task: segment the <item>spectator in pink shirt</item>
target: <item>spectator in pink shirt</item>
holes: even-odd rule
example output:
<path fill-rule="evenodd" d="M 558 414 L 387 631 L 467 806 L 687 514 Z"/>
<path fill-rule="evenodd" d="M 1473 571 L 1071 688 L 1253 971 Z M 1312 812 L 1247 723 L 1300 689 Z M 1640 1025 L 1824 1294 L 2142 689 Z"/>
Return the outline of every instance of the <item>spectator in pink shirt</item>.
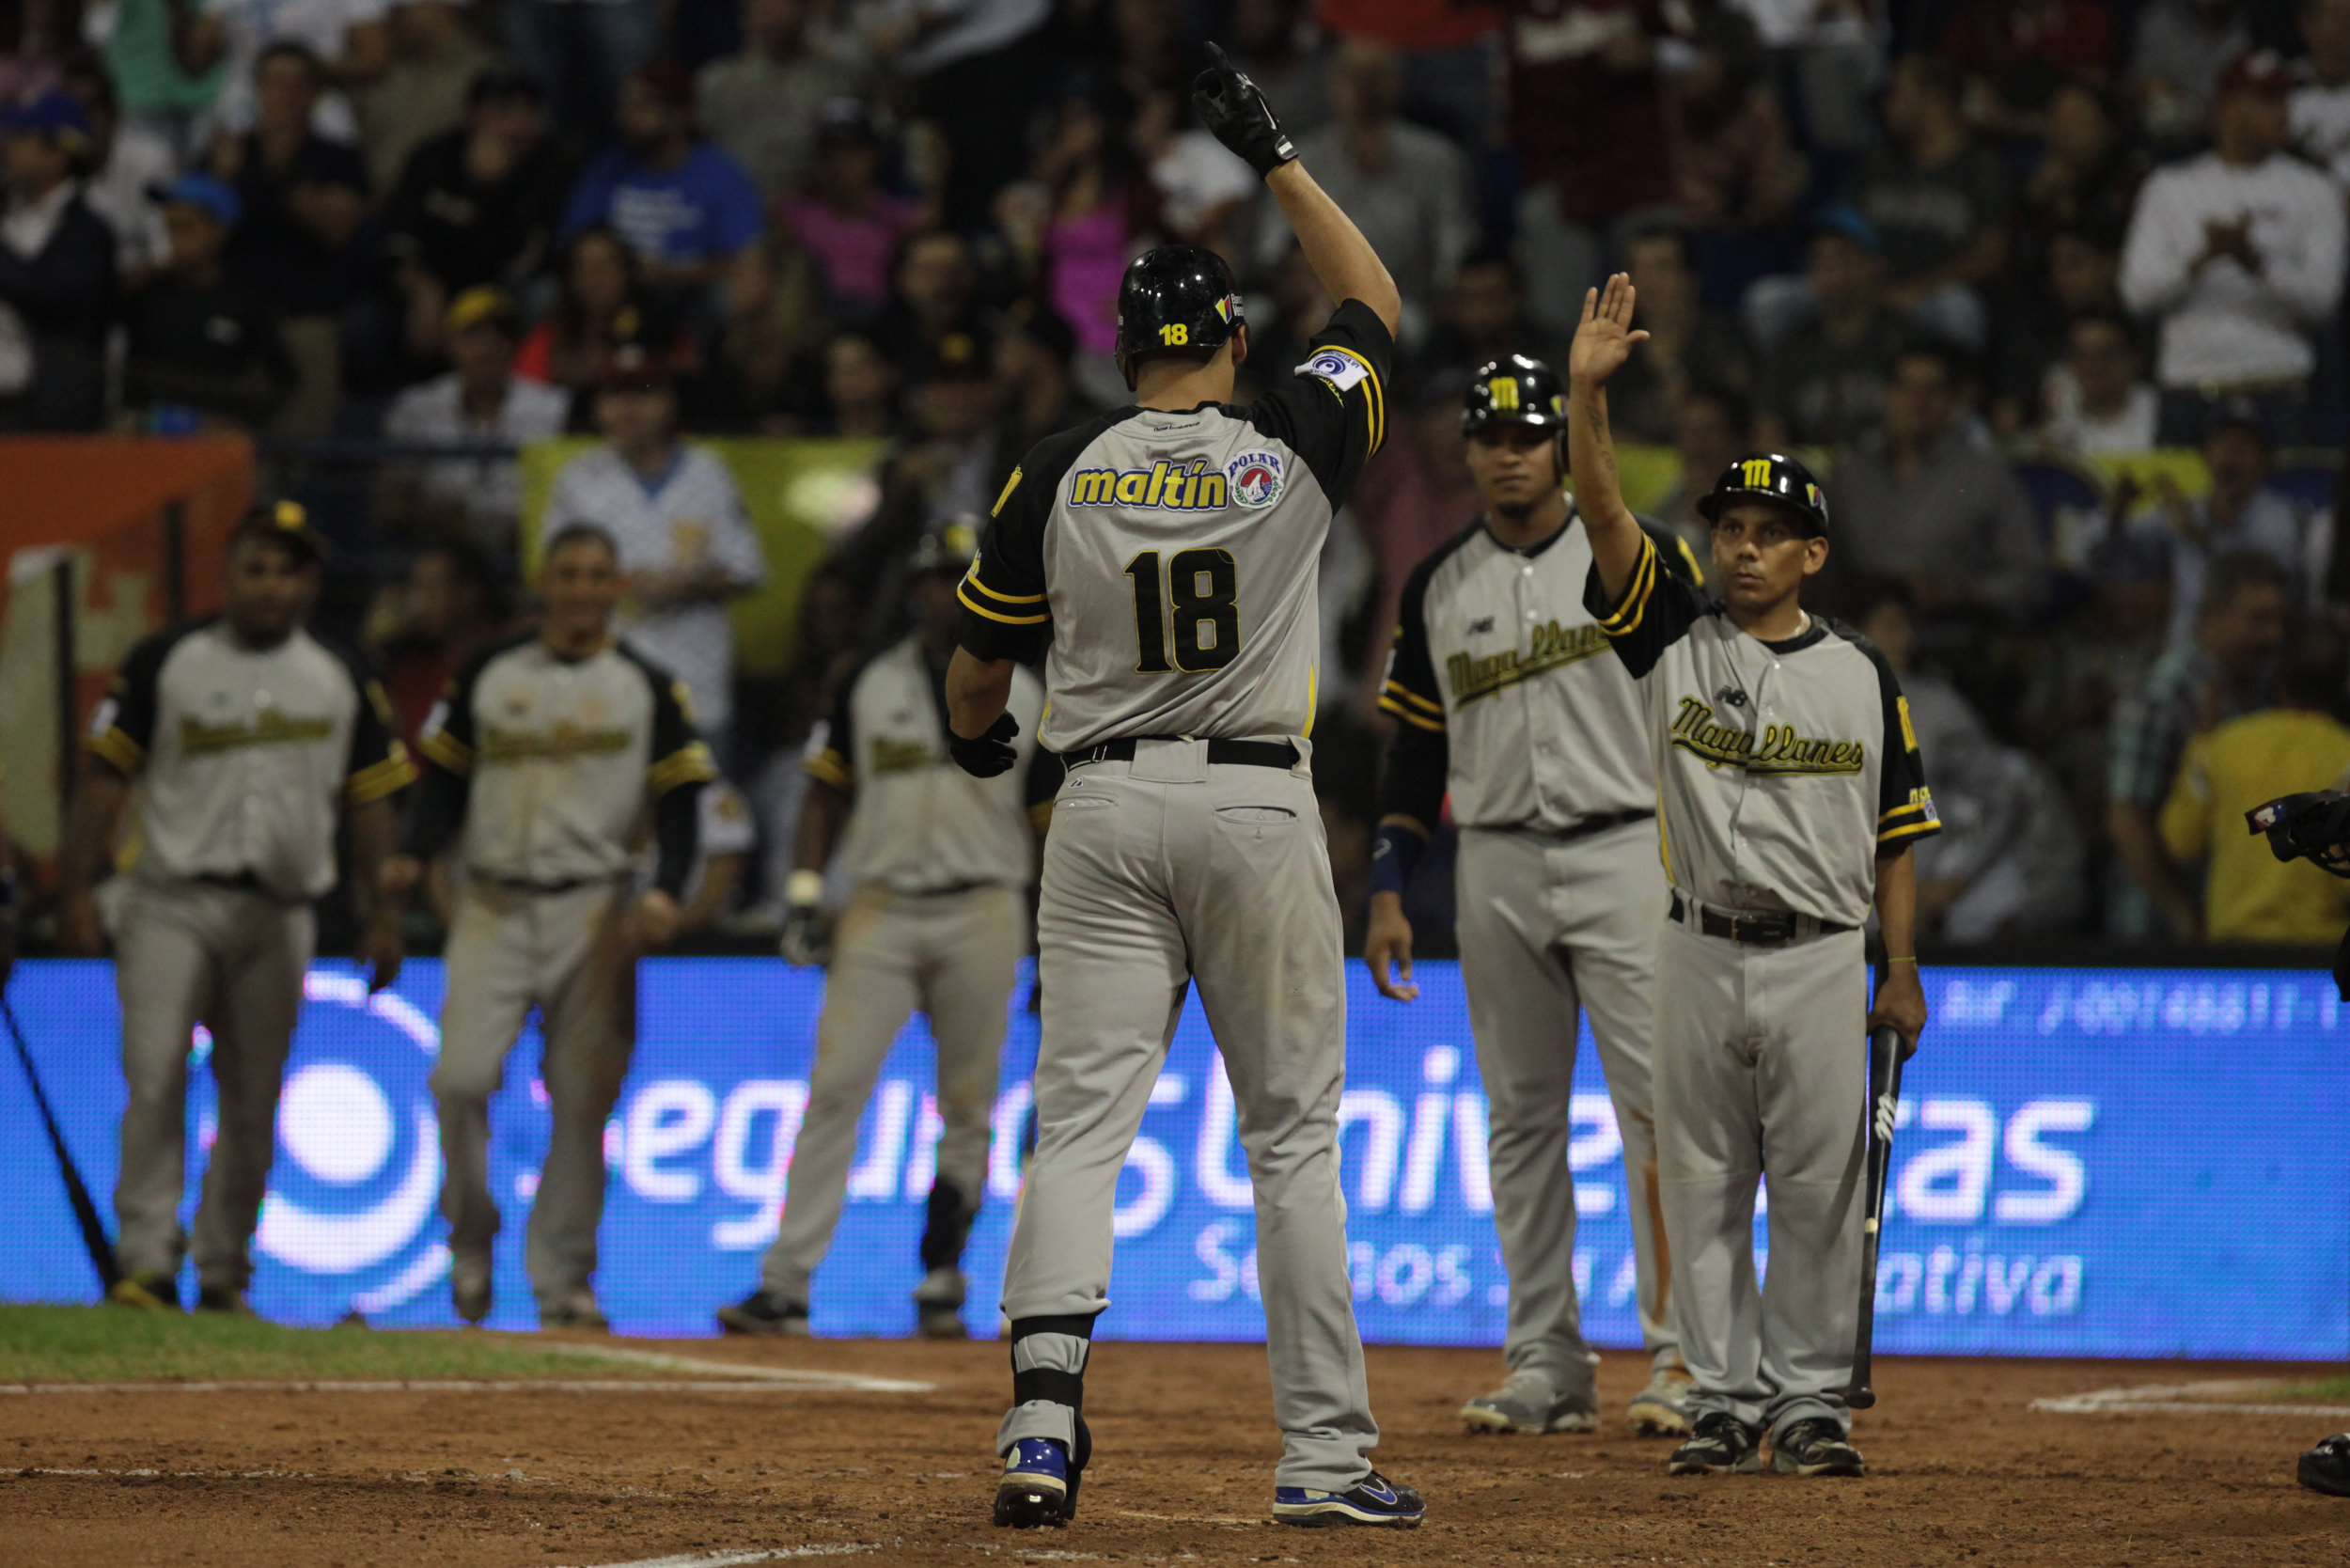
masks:
<path fill-rule="evenodd" d="M 887 298 L 890 261 L 903 237 L 923 226 L 924 212 L 920 202 L 889 194 L 879 184 L 885 148 L 863 102 L 854 98 L 840 98 L 826 103 L 818 115 L 813 179 L 807 194 L 783 199 L 777 206 L 778 222 L 818 260 L 837 313 L 852 319 L 870 317 Z"/>

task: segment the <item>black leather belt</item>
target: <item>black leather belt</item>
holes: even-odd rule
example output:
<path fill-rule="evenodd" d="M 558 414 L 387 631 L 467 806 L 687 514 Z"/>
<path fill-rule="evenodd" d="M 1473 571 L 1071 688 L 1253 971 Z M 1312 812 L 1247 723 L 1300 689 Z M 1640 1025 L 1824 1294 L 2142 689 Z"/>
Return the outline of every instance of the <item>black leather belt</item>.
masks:
<path fill-rule="evenodd" d="M 509 891 L 537 895 L 556 895 L 593 886 L 609 886 L 618 881 L 618 875 L 565 879 L 546 882 L 489 876 L 481 876 L 481 880 Z"/>
<path fill-rule="evenodd" d="M 262 891 L 262 886 L 256 872 L 248 870 L 235 873 L 208 872 L 196 874 L 192 880 L 210 886 L 246 891 Z"/>
<path fill-rule="evenodd" d="M 1575 840 L 1635 823 L 1652 821 L 1656 816 L 1654 810 L 1642 808 L 1604 814 L 1584 818 L 1559 832 L 1548 836 L 1555 841 Z"/>
<path fill-rule="evenodd" d="M 1260 766 L 1287 770 L 1296 765 L 1300 756 L 1292 743 L 1210 739 L 1206 743 L 1208 763 Z M 1064 756 L 1064 765 L 1072 767 L 1104 760 L 1133 760 L 1139 742 L 1183 742 L 1187 737 L 1146 736 L 1114 740 Z"/>
<path fill-rule="evenodd" d="M 1856 928 L 1796 914 L 1754 912 L 1728 912 L 1695 904 L 1698 929 L 1705 935 L 1754 946 L 1782 946 L 1803 937 L 1844 933 Z M 1677 922 L 1688 925 L 1693 905 L 1677 891 L 1671 896 L 1670 917 Z"/>

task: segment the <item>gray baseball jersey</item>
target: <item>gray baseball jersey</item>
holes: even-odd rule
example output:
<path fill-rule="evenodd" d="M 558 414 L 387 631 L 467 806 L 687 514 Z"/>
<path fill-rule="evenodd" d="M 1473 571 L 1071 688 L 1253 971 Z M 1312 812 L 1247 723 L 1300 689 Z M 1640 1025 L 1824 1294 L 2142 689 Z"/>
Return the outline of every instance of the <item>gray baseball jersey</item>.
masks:
<path fill-rule="evenodd" d="M 1156 734 L 1243 738 L 1308 735 L 1314 713 L 1320 640 L 1316 568 L 1331 518 L 1383 434 L 1385 366 L 1392 347 L 1381 321 L 1357 301 L 1339 308 L 1290 381 L 1246 407 L 1211 403 L 1180 413 L 1126 407 L 1040 443 L 1013 473 L 963 588 L 963 645 L 983 658 L 1031 658 L 1049 645 L 1042 744 L 1064 754 L 1112 739 Z"/>
<path fill-rule="evenodd" d="M 1034 741 L 1044 698 L 1041 682 L 1026 669 L 1016 669 L 1008 709 L 1020 724 L 1020 766 L 991 779 L 977 779 L 953 764 L 948 753 L 944 666 L 926 658 L 918 636 L 908 636 L 868 661 L 850 681 L 805 765 L 809 775 L 855 796 L 839 854 L 850 880 L 860 886 L 879 884 L 900 893 L 923 894 L 987 883 L 1025 886 L 1032 878 L 1037 830 L 1061 777 L 1058 760 Z"/>
<path fill-rule="evenodd" d="M 1426 558 L 1406 580 L 1380 708 L 1418 732 L 1441 739 L 1454 819 L 1463 827 L 1524 827 L 1557 833 L 1594 818 L 1655 808 L 1654 775 L 1637 688 L 1583 601 L 1591 560 L 1588 536 L 1573 510 L 1563 529 L 1529 550 L 1503 546 L 1480 520 Z M 1668 570 L 1699 584 L 1703 575 L 1685 543 L 1660 526 L 1646 525 Z M 1434 801 L 1414 815 L 1433 826 Z"/>
<path fill-rule="evenodd" d="M 1666 868 L 1675 888 L 1715 908 L 1795 913 L 1848 927 L 1865 923 L 1874 898 L 1877 855 L 1939 830 L 1912 726 L 1894 673 L 1873 645 L 1841 624 L 1816 618 L 1794 638 L 1767 644 L 1742 632 L 1692 585 L 1664 570 L 1658 547 L 1650 541 L 1620 603 L 1609 603 L 1595 570 L 1589 575 L 1585 601 L 1642 689 L 1662 805 Z"/>
<path fill-rule="evenodd" d="M 348 659 L 299 629 L 274 649 L 250 649 L 240 643 L 225 619 L 215 618 L 157 635 L 138 644 L 123 663 L 94 719 L 88 747 L 141 784 L 138 875 L 150 879 L 247 881 L 286 901 L 318 897 L 335 882 L 335 833 L 342 806 L 384 798 L 415 776 L 379 685 Z"/>
<path fill-rule="evenodd" d="M 464 786 L 452 813 L 462 819 L 462 859 L 470 873 L 495 881 L 541 886 L 619 878 L 627 872 L 640 819 L 649 798 L 658 803 L 679 787 L 699 787 L 716 775 L 709 750 L 694 735 L 682 684 L 619 642 L 580 660 L 563 660 L 535 635 L 489 650 L 462 671 L 422 728 L 417 745 L 436 774 Z M 431 855 L 456 825 L 444 807 L 424 813 L 418 853 Z M 683 811 L 684 858 L 662 884 L 675 893 L 690 867 L 695 815 Z M 446 788 L 432 778 L 425 806 L 446 799 Z M 665 868 L 677 834 L 665 826 Z"/>

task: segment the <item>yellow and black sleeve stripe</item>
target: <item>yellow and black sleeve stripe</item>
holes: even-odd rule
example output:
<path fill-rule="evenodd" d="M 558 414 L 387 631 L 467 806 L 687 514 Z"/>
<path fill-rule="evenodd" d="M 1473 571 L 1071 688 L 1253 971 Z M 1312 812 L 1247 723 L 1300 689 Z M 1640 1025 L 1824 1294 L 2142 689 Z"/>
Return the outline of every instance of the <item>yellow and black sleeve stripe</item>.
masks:
<path fill-rule="evenodd" d="M 656 799 L 684 783 L 709 783 L 718 776 L 713 756 L 704 743 L 696 739 L 649 766 L 647 776 L 648 791 Z"/>
<path fill-rule="evenodd" d="M 990 619 L 1010 625 L 1031 625 L 1046 623 L 1051 619 L 1044 594 L 1024 595 L 1006 594 L 991 588 L 979 580 L 977 565 L 964 576 L 958 589 L 959 600 L 968 609 Z"/>
<path fill-rule="evenodd" d="M 146 758 L 146 750 L 119 727 L 116 726 L 86 737 L 84 744 L 88 751 L 109 762 L 127 776 L 135 776 L 143 768 Z"/>
<path fill-rule="evenodd" d="M 351 775 L 345 785 L 345 798 L 350 805 L 363 805 L 385 798 L 415 780 L 419 775 L 405 745 L 395 737 L 390 743 L 387 754 L 384 759 Z"/>
<path fill-rule="evenodd" d="M 1441 705 L 1418 695 L 1396 680 L 1390 679 L 1386 683 L 1378 702 L 1379 709 L 1424 730 L 1442 733 L 1448 727 Z"/>
<path fill-rule="evenodd" d="M 1642 552 L 1622 599 L 1611 613 L 1598 620 L 1602 633 L 1612 639 L 1628 635 L 1639 627 L 1656 585 L 1659 557 L 1653 542 L 1643 536 Z"/>
<path fill-rule="evenodd" d="M 1877 825 L 1876 841 L 1880 846 L 1939 832 L 1940 824 L 1930 796 L 1922 788 L 1914 792 L 1913 799 L 1880 814 Z"/>
<path fill-rule="evenodd" d="M 835 748 L 828 746 L 804 760 L 803 768 L 807 775 L 840 791 L 849 792 L 854 789 L 854 773 L 847 758 Z"/>
<path fill-rule="evenodd" d="M 419 737 L 418 749 L 429 761 L 460 777 L 468 776 L 473 769 L 475 759 L 474 748 L 452 736 L 446 728 L 431 729 Z"/>

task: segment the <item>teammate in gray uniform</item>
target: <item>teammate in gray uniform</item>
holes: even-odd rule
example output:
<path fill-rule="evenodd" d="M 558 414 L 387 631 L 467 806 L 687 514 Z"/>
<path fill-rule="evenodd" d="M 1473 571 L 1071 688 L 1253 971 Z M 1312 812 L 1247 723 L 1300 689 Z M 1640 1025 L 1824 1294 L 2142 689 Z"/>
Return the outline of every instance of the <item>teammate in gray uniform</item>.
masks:
<path fill-rule="evenodd" d="M 1668 1308 L 1650 1083 L 1654 954 L 1667 895 L 1658 857 L 1653 769 L 1637 688 L 1581 601 L 1590 547 L 1564 490 L 1563 398 L 1557 375 L 1541 361 L 1515 354 L 1480 368 L 1465 394 L 1462 428 L 1485 514 L 1420 564 L 1407 580 L 1381 707 L 1399 722 L 1387 754 L 1366 956 L 1382 995 L 1409 1002 L 1412 933 L 1401 898 L 1449 790 L 1461 833 L 1457 873 L 1459 953 L 1481 1074 L 1490 1102 L 1489 1159 L 1495 1215 L 1511 1284 L 1505 1384 L 1460 1411 L 1471 1432 L 1591 1432 L 1599 1425 L 1593 1356 L 1583 1341 L 1573 1264 L 1577 1216 L 1568 1153 L 1578 1006 L 1590 1015 L 1622 1137 L 1640 1318 L 1653 1370 L 1628 1412 L 1640 1435 L 1686 1435 L 1686 1383 Z M 1701 582 L 1688 547 L 1662 526 L 1647 525 L 1668 569 Z"/>
<path fill-rule="evenodd" d="M 303 627 L 319 588 L 321 547 L 297 505 L 259 506 L 237 527 L 229 546 L 223 615 L 151 636 L 131 651 L 95 717 L 61 855 L 60 947 L 69 954 L 96 955 L 104 942 L 92 884 L 129 792 L 138 785 L 137 855 L 116 936 L 127 1100 L 121 1123 L 115 1303 L 178 1309 L 177 1266 L 187 1243 L 176 1220 L 185 1181 L 185 1085 L 193 1027 L 209 1027 L 219 1118 L 193 1232 L 200 1309 L 240 1312 L 251 1274 L 250 1247 L 274 1155 L 277 1100 L 314 945 L 313 902 L 334 884 L 337 827 L 350 827 L 352 893 L 372 990 L 393 983 L 402 962 L 398 905 L 374 899 L 377 874 L 397 830 L 391 796 L 415 776 L 380 687 L 348 658 L 315 640 Z"/>
<path fill-rule="evenodd" d="M 849 682 L 807 765 L 812 780 L 802 811 L 782 948 L 785 958 L 800 965 L 824 961 L 823 871 L 838 845 L 855 890 L 832 936 L 824 1009 L 777 1236 L 764 1257 L 759 1290 L 716 1313 L 723 1327 L 744 1333 L 807 1334 L 810 1276 L 829 1248 L 842 1206 L 860 1114 L 898 1033 L 917 1007 L 928 1014 L 936 1046 L 936 1105 L 942 1125 L 920 1257 L 925 1273 L 915 1292 L 918 1331 L 928 1338 L 961 1338 L 966 1283 L 959 1262 L 985 1188 L 994 1100 L 1017 960 L 1027 944 L 1026 891 L 1061 767 L 1026 737 L 1017 744 L 1024 772 L 980 780 L 954 766 L 948 755 L 945 680 L 961 614 L 955 583 L 971 563 L 978 540 L 967 522 L 936 529 L 918 545 L 911 572 L 917 630 L 867 662 Z M 1025 668 L 1015 673 L 1009 710 L 1030 736 L 1043 707 L 1042 684 Z"/>
<path fill-rule="evenodd" d="M 1011 477 L 962 595 L 967 612 L 947 686 L 958 762 L 982 776 L 1015 765 L 1017 724 L 1004 712 L 1017 663 L 1049 651 L 1042 740 L 1069 764 L 1044 853 L 1039 927 L 1043 1008 L 1035 1090 L 1040 1128 L 1005 1268 L 1015 1403 L 999 1426 L 998 1525 L 1060 1524 L 1072 1514 L 1090 1444 L 1080 1408 L 1091 1327 L 1107 1304 L 1115 1189 L 1190 984 L 1196 982 L 1232 1086 L 1256 1196 L 1257 1246 L 1277 1418 L 1285 1435 L 1273 1512 L 1282 1523 L 1410 1526 L 1424 1513 L 1418 1494 L 1383 1480 L 1367 1459 L 1377 1439 L 1352 1306 L 1336 1123 L 1344 1069 L 1344 990 L 1340 922 L 1309 770 L 1318 645 L 1317 565 L 1331 519 L 1379 442 L 1399 295 L 1379 258 L 1300 165 L 1257 88 L 1215 52 L 1193 99 L 1202 123 L 1262 174 L 1338 310 L 1279 388 L 1245 408 L 1226 403 L 1249 345 L 1230 272 L 1213 252 L 1162 246 L 1130 265 L 1120 288 L 1119 357 L 1136 403 L 1038 444 Z"/>
<path fill-rule="evenodd" d="M 543 609 L 537 633 L 489 650 L 462 670 L 418 736 L 427 774 L 384 881 L 387 895 L 403 898 L 419 881 L 424 864 L 454 845 L 458 864 L 439 1058 L 429 1081 L 438 1102 L 455 1309 L 468 1322 L 481 1322 L 492 1307 L 492 1245 L 501 1221 L 488 1181 L 489 1100 L 500 1085 L 506 1058 L 534 1005 L 540 1015 L 553 1127 L 529 1220 L 525 1258 L 542 1326 L 605 1327 L 591 1284 L 606 1180 L 603 1135 L 634 1046 L 634 958 L 668 944 L 679 920 L 678 900 L 696 857 L 699 789 L 716 774 L 709 750 L 694 735 L 683 685 L 614 638 L 611 620 L 625 588 L 612 540 L 590 525 L 572 524 L 548 541 L 538 585 Z M 652 887 L 631 895 L 638 824 L 650 805 L 659 855 Z"/>
<path fill-rule="evenodd" d="M 1662 569 L 1662 553 L 1622 503 L 1604 385 L 1646 334 L 1631 329 L 1635 290 L 1622 274 L 1589 293 L 1570 365 L 1570 450 L 1593 561 L 1585 600 L 1641 689 L 1659 792 L 1671 901 L 1658 961 L 1654 1079 L 1661 1191 L 1671 1247 L 1671 1296 L 1692 1388 L 1693 1434 L 1669 1459 L 1673 1474 L 1760 1469 L 1759 1437 L 1767 1430 L 1774 1471 L 1860 1475 L 1843 1392 L 1850 1383 L 1860 1277 L 1867 1072 L 1864 1027 L 1893 1027 L 1912 1050 L 1927 1018 L 1914 954 L 1915 841 L 1938 830 L 1907 710 L 1889 664 L 1858 634 L 1804 612 L 1799 589 L 1827 560 L 1827 511 L 1819 487 L 1800 462 L 1760 452 L 1731 465 L 1703 502 L 1720 602 Z M 1757 1178 L 1768 1169 L 1770 1286 L 1759 1290 L 1751 1248 Z M 1888 958 L 1885 981 L 1869 1002 L 1862 930 L 1873 902 Z"/>

